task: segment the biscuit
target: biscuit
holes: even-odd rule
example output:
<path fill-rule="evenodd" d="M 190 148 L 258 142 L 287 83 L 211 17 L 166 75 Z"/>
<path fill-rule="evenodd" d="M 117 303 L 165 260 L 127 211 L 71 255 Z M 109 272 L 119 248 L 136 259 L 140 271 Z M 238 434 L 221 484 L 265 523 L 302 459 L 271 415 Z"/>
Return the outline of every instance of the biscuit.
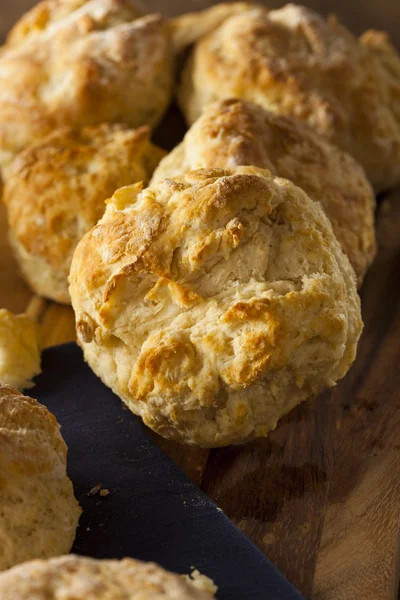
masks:
<path fill-rule="evenodd" d="M 0 166 L 5 170 L 17 152 L 63 126 L 79 127 L 107 122 L 123 122 L 134 128 L 145 124 L 153 125 L 161 118 L 171 98 L 174 73 L 174 62 L 168 29 L 165 20 L 159 15 L 148 15 L 141 18 L 128 0 L 92 0 L 85 2 L 70 0 L 64 2 L 45 0 L 24 17 L 11 34 L 9 40 L 0 53 Z"/>
<path fill-rule="evenodd" d="M 32 379 L 41 372 L 40 364 L 41 362 L 41 353 L 40 332 L 38 324 L 28 316 L 24 314 L 16 315 L 5 309 L 0 309 L 0 383 L 7 384 L 21 390 L 33 387 Z"/>
<path fill-rule="evenodd" d="M 80 238 L 95 225 L 105 210 L 105 200 L 119 187 L 139 181 L 147 183 L 154 169 L 164 152 L 150 143 L 148 126 L 134 130 L 122 125 L 103 124 L 78 130 L 63 128 L 22 152 L 15 160 L 9 170 L 4 189 L 4 199 L 8 212 L 10 242 L 24 277 L 36 294 L 64 303 L 69 303 L 68 276 L 73 252 Z"/>
<path fill-rule="evenodd" d="M 208 590 L 211 586 L 206 586 L 203 590 L 176 574 L 167 571 L 153 563 L 146 563 L 129 558 L 121 560 L 99 560 L 78 556 L 70 555 L 44 561 L 36 560 L 14 568 L 0 575 L 0 595 L 3 600 L 32 600 L 33 596 L 37 600 L 118 600 L 212 600 L 214 593 Z"/>
<path fill-rule="evenodd" d="M 332 224 L 334 232 L 355 270 L 359 285 L 375 255 L 376 247 L 374 224 L 375 197 L 362 169 L 354 159 L 331 144 L 305 124 L 292 118 L 278 115 L 248 102 L 230 99 L 222 101 L 208 106 L 186 135 L 184 141 L 161 161 L 153 176 L 152 183 L 181 174 L 193 169 L 217 167 L 231 169 L 241 165 L 251 165 L 268 169 L 279 176 L 289 179 L 304 190 L 311 198 L 321 203 Z"/>
<path fill-rule="evenodd" d="M 186 49 L 205 35 L 215 29 L 229 17 L 233 15 L 250 9 L 253 5 L 247 2 L 220 2 L 204 10 L 200 13 L 193 12 L 185 13 L 174 18 L 168 22 L 168 26 L 175 53 L 178 54 L 183 53 Z"/>
<path fill-rule="evenodd" d="M 269 110 L 301 119 L 359 161 L 376 191 L 384 190 L 400 182 L 400 98 L 399 55 L 382 34 L 366 35 L 359 40 L 334 18 L 325 19 L 308 8 L 291 4 L 276 10 L 256 7 L 235 14 L 199 40 L 192 50 L 185 67 L 179 91 L 179 101 L 189 125 L 198 118 L 206 105 L 214 101 L 234 97 L 254 102 Z M 199 12 L 198 19 L 206 18 Z"/>
<path fill-rule="evenodd" d="M 72 485 L 66 473 L 67 447 L 60 433 L 60 428 L 54 416 L 43 406 L 34 399 L 24 396 L 8 385 L 0 384 L 0 570 L 8 569 L 22 562 L 36 558 L 47 558 L 68 552 L 72 545 L 81 511 L 74 495 Z M 1 599 L 5 598 L 5 589 L 3 585 L 0 594 Z M 17 592 L 12 598 L 19 598 Z"/>
<path fill-rule="evenodd" d="M 35 36 L 39 36 L 52 26 L 67 18 L 73 13 L 88 4 L 91 0 L 45 0 L 39 2 L 20 17 L 20 18 L 11 29 L 7 36 L 6 44 L 7 48 L 16 47 L 27 41 L 27 39 Z M 99 9 L 102 13 L 101 19 L 106 19 L 105 23 L 120 24 L 145 15 L 136 5 L 135 7 L 132 2 L 111 0 L 98 5 Z M 92 14 L 93 7 L 89 7 L 89 14 Z M 87 7 L 85 7 L 82 12 L 87 13 Z"/>
<path fill-rule="evenodd" d="M 267 434 L 287 411 L 343 377 L 354 360 L 362 325 L 354 272 L 342 250 L 321 207 L 288 180 L 273 177 L 268 171 L 247 166 L 231 171 L 216 169 L 191 171 L 182 176 L 160 182 L 140 192 L 138 185 L 116 191 L 102 219 L 78 244 L 71 267 L 70 292 L 76 319 L 78 340 L 92 369 L 146 424 L 162 436 L 191 444 L 212 447 L 244 442 Z"/>

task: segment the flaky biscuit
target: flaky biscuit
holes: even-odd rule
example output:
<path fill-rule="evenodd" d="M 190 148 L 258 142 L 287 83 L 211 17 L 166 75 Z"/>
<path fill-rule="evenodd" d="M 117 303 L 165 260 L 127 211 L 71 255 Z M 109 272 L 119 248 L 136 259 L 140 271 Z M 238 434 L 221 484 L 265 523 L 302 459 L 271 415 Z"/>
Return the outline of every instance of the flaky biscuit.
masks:
<path fill-rule="evenodd" d="M 68 552 L 72 545 L 81 511 L 73 493 L 72 484 L 66 473 L 67 447 L 60 433 L 60 428 L 54 416 L 43 406 L 33 399 L 22 395 L 10 386 L 0 384 L 0 570 L 4 570 L 27 560 L 38 558 L 47 558 Z M 4 599 L 4 586 L 0 595 Z"/>
<path fill-rule="evenodd" d="M 374 227 L 375 197 L 362 169 L 354 159 L 331 144 L 306 125 L 292 118 L 278 115 L 249 102 L 231 99 L 209 105 L 187 133 L 182 143 L 163 159 L 153 175 L 152 183 L 182 174 L 192 169 L 218 167 L 229 169 L 242 165 L 251 165 L 271 170 L 274 174 L 291 180 L 300 187 L 313 199 L 321 203 L 332 224 L 334 232 L 354 268 L 360 284 L 375 255 L 376 247 Z"/>
<path fill-rule="evenodd" d="M 141 18 L 128 0 L 91 0 L 83 3 L 73 0 L 63 4 L 47 0 L 34 9 L 31 17 L 23 17 L 22 25 L 18 25 L 0 54 L 0 165 L 4 169 L 18 152 L 59 128 L 65 126 L 79 127 L 107 122 L 123 122 L 135 127 L 145 124 L 154 125 L 161 117 L 169 102 L 172 92 L 174 64 L 167 25 L 161 15 L 148 15 Z M 46 13 L 42 30 L 35 26 L 42 12 Z"/>
<path fill-rule="evenodd" d="M 7 36 L 6 43 L 7 48 L 15 47 L 19 46 L 31 37 L 41 35 L 52 26 L 67 18 L 79 9 L 83 7 L 93 0 L 42 0 L 21 16 L 20 18 L 11 29 Z M 97 3 L 99 12 L 100 10 L 103 14 L 101 18 L 106 19 L 107 25 L 114 25 L 123 23 L 139 17 L 143 16 L 143 12 L 129 0 L 108 0 L 107 2 Z M 88 6 L 86 6 L 84 11 L 86 14 Z"/>
<path fill-rule="evenodd" d="M 150 131 L 147 126 L 134 130 L 122 125 L 103 124 L 98 126 L 79 129 L 63 128 L 22 152 L 10 167 L 4 189 L 4 201 L 7 205 L 11 244 L 25 279 L 37 294 L 64 303 L 69 303 L 68 278 L 73 252 L 80 238 L 95 225 L 105 210 L 105 200 L 119 187 L 140 181 L 147 183 L 154 169 L 164 152 L 149 142 Z"/>
<path fill-rule="evenodd" d="M 33 387 L 32 379 L 41 372 L 41 349 L 40 332 L 38 324 L 26 314 L 16 315 L 5 309 L 0 309 L 0 383 L 9 385 L 21 390 Z"/>
<path fill-rule="evenodd" d="M 215 100 L 234 97 L 254 102 L 273 112 L 289 115 L 305 121 L 343 150 L 355 157 L 364 168 L 369 179 L 377 191 L 391 187 L 400 181 L 400 101 L 399 54 L 386 42 L 379 41 L 380 48 L 385 47 L 385 52 L 373 50 L 367 36 L 358 40 L 333 17 L 327 20 L 311 10 L 293 3 L 276 10 L 258 7 L 236 13 L 199 40 L 193 49 L 185 67 L 179 94 L 180 104 L 190 125 L 199 117 L 206 105 Z M 384 53 L 397 68 L 385 68 L 387 61 L 381 59 Z M 199 20 L 205 18 L 199 13 Z"/>
<path fill-rule="evenodd" d="M 2 600 L 37 600 L 182 600 L 211 600 L 214 596 L 213 592 L 206 589 L 211 586 L 198 587 L 176 574 L 168 572 L 156 564 L 143 562 L 129 558 L 121 560 L 99 560 L 78 556 L 70 555 L 44 561 L 33 561 L 12 569 L 5 573 L 0 574 L 0 593 Z"/>
<path fill-rule="evenodd" d="M 276 426 L 277 420 L 297 404 L 343 377 L 353 362 L 362 325 L 353 269 L 334 235 L 331 226 L 321 207 L 293 184 L 254 167 L 239 167 L 235 171 L 199 170 L 154 185 L 140 192 L 140 186 L 125 187 L 114 194 L 101 221 L 81 240 L 75 252 L 70 273 L 70 292 L 76 316 L 78 338 L 90 367 L 146 424 L 165 437 L 210 447 L 242 442 L 264 435 Z"/>

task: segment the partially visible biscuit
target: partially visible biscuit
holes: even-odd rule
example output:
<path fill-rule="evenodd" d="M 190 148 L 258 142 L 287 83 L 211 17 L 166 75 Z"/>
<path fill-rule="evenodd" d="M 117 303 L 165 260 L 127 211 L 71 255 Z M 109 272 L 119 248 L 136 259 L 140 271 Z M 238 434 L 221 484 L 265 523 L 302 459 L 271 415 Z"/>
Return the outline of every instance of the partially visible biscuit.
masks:
<path fill-rule="evenodd" d="M 67 447 L 60 433 L 60 428 L 55 417 L 43 406 L 33 399 L 22 395 L 10 386 L 0 384 L 0 570 L 8 569 L 22 562 L 36 558 L 47 558 L 69 552 L 73 542 L 81 510 L 74 496 L 72 484 L 66 473 Z M 3 583 L 0 594 L 1 599 L 11 593 Z M 15 592 L 14 596 L 8 595 L 15 600 L 20 596 Z"/>
<path fill-rule="evenodd" d="M 353 158 L 328 142 L 306 124 L 292 118 L 278 115 L 249 102 L 231 99 L 209 105 L 187 133 L 183 142 L 162 160 L 151 179 L 153 183 L 182 174 L 192 169 L 218 167 L 231 170 L 240 165 L 251 165 L 271 170 L 275 174 L 291 180 L 300 187 L 313 199 L 320 202 L 332 224 L 334 232 L 355 270 L 359 286 L 375 255 L 376 248 L 374 224 L 375 197 L 362 168 Z"/>
<path fill-rule="evenodd" d="M 32 379 L 41 372 L 40 364 L 41 362 L 41 353 L 40 332 L 38 324 L 28 316 L 24 314 L 16 315 L 5 309 L 0 309 L 0 383 L 7 384 L 12 386 L 20 390 L 27 389 L 33 386 Z"/>
<path fill-rule="evenodd" d="M 129 0 L 92 0 L 85 2 L 70 0 L 64 4 L 53 0 L 44 0 L 17 24 L 0 54 L 0 166 L 5 169 L 16 154 L 31 144 L 48 135 L 56 129 L 64 126 L 79 127 L 107 122 L 123 122 L 132 127 L 157 124 L 171 99 L 174 73 L 174 60 L 166 21 L 158 14 L 140 16 Z"/>
<path fill-rule="evenodd" d="M 305 121 L 321 134 L 359 161 L 376 191 L 386 189 L 400 182 L 400 94 L 399 55 L 383 35 L 367 34 L 359 40 L 334 18 L 325 19 L 310 9 L 293 4 L 289 4 L 274 11 L 259 6 L 234 14 L 196 43 L 187 61 L 180 86 L 179 101 L 189 124 L 193 123 L 209 103 L 218 100 L 234 97 L 254 102 L 269 110 Z M 199 12 L 198 17 L 200 22 L 207 17 Z"/>
<path fill-rule="evenodd" d="M 42 0 L 21 16 L 20 18 L 7 35 L 6 44 L 7 48 L 16 47 L 26 42 L 28 38 L 41 35 L 48 32 L 49 28 L 61 22 L 81 9 L 82 14 L 93 14 L 92 8 L 96 3 L 97 9 L 101 14 L 101 18 L 106 26 L 121 24 L 127 21 L 143 16 L 142 11 L 130 1 L 122 0 L 108 0 L 100 2 L 97 0 Z"/>
<path fill-rule="evenodd" d="M 215 597 L 208 584 L 203 590 L 199 584 L 195 585 L 176 574 L 168 572 L 156 564 L 143 562 L 129 558 L 121 560 L 97 560 L 79 556 L 69 555 L 45 561 L 33 561 L 10 570 L 0 575 L 0 595 L 3 600 L 38 600 L 105 600 L 211 600 Z"/>
<path fill-rule="evenodd" d="M 323 209 L 294 184 L 255 167 L 239 167 L 234 170 L 200 169 L 155 184 L 139 193 L 136 185 L 116 191 L 102 219 L 78 244 L 71 267 L 70 292 L 76 316 L 78 338 L 89 366 L 147 425 L 163 436 L 187 443 L 213 447 L 244 442 L 265 435 L 274 428 L 280 418 L 300 402 L 343 378 L 354 360 L 362 324 L 353 268 L 342 251 Z"/>
<path fill-rule="evenodd" d="M 80 129 L 63 128 L 19 154 L 9 170 L 4 189 L 4 201 L 7 206 L 11 245 L 25 278 L 36 294 L 64 303 L 69 303 L 68 278 L 72 256 L 77 243 L 86 232 L 97 223 L 105 209 L 105 201 L 119 187 L 142 181 L 146 184 L 164 152 L 150 142 L 150 131 L 147 126 L 135 130 L 123 125 L 104 124 Z"/>
<path fill-rule="evenodd" d="M 169 21 L 168 25 L 174 50 L 178 54 L 183 51 L 208 33 L 212 31 L 225 21 L 228 17 L 250 9 L 253 5 L 248 2 L 236 2 L 232 3 L 220 2 L 199 13 L 193 12 L 185 13 L 174 18 Z"/>

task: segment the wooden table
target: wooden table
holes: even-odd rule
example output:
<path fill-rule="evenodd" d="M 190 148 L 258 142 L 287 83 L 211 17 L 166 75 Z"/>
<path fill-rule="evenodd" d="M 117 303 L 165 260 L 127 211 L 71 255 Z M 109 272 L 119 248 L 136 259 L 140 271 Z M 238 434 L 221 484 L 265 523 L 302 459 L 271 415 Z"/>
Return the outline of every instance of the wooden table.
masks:
<path fill-rule="evenodd" d="M 380 199 L 377 216 L 379 253 L 361 291 L 365 326 L 356 363 L 349 374 L 332 393 L 327 393 L 313 403 L 301 405 L 284 419 L 268 439 L 243 446 L 214 450 L 191 449 L 157 438 L 158 442 L 192 479 L 205 490 L 255 543 L 306 596 L 318 600 L 394 600 L 397 596 L 399 576 L 400 536 L 400 367 L 398 363 L 400 344 L 400 307 L 398 297 L 400 274 L 400 189 Z M 34 297 L 21 279 L 6 242 L 4 209 L 0 208 L 0 305 L 18 312 L 26 309 L 41 322 L 46 347 L 74 339 L 74 320 L 72 310 Z M 341 0 L 334 3 L 339 17 L 357 33 L 368 27 L 387 28 L 395 41 L 400 17 L 399 0 Z M 16 17 L 35 2 L 28 0 L 0 0 L 0 33 L 3 37 Z M 171 14 L 211 4 L 200 0 L 176 0 L 168 2 L 149 0 L 147 6 Z M 328 0 L 313 0 L 309 5 L 323 12 L 330 12 L 332 5 Z M 173 112 L 168 119 L 173 120 L 179 130 L 181 121 Z M 279 6 L 281 2 L 268 2 L 269 6 Z"/>

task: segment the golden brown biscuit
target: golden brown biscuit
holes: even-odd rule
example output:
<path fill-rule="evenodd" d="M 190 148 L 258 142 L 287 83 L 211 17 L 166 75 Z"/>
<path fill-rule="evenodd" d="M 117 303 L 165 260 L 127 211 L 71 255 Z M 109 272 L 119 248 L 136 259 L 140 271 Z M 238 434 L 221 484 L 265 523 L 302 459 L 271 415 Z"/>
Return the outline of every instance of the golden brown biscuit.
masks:
<path fill-rule="evenodd" d="M 209 586 L 201 589 L 178 575 L 167 571 L 153 563 L 146 563 L 129 558 L 121 560 L 99 560 L 78 556 L 70 555 L 44 561 L 36 560 L 14 568 L 0 575 L 0 595 L 3 600 L 32 600 L 33 596 L 37 600 L 196 600 L 212 600 L 214 595 Z"/>
<path fill-rule="evenodd" d="M 173 44 L 174 50 L 178 54 L 182 52 L 188 47 L 205 35 L 216 28 L 221 24 L 229 17 L 240 12 L 249 10 L 254 4 L 246 2 L 220 2 L 199 13 L 194 12 L 182 14 L 170 20 L 168 24 Z"/>
<path fill-rule="evenodd" d="M 268 171 L 251 167 L 238 167 L 235 171 L 199 170 L 154 185 L 140 192 L 140 185 L 120 189 L 114 194 L 101 221 L 81 240 L 74 254 L 70 277 L 70 292 L 76 316 L 78 338 L 90 367 L 147 425 L 165 437 L 192 444 L 214 447 L 243 442 L 266 434 L 275 427 L 279 418 L 298 404 L 344 376 L 354 359 L 362 325 L 353 269 L 343 252 L 321 207 L 288 180 L 275 178 Z"/>
<path fill-rule="evenodd" d="M 305 191 L 312 199 L 320 201 L 332 224 L 334 232 L 354 267 L 359 285 L 375 255 L 376 248 L 374 226 L 375 197 L 362 169 L 354 159 L 331 144 L 306 125 L 295 119 L 275 114 L 251 103 L 232 99 L 209 105 L 187 133 L 183 142 L 161 161 L 153 176 L 152 183 L 181 174 L 193 169 L 217 167 L 232 169 L 240 165 L 251 165 L 269 169 L 275 174 L 291 180 Z"/>
<path fill-rule="evenodd" d="M 273 112 L 289 115 L 303 120 L 360 162 L 377 192 L 400 182 L 400 102 L 398 69 L 384 68 L 377 52 L 371 50 L 367 37 L 359 41 L 333 17 L 327 20 L 303 6 L 289 4 L 277 10 L 269 10 L 260 6 L 234 14 L 196 44 L 185 67 L 179 94 L 180 104 L 190 125 L 199 117 L 206 105 L 215 100 L 234 97 L 254 102 Z M 392 46 L 390 52 L 391 62 L 398 65 L 399 57 Z"/>
<path fill-rule="evenodd" d="M 123 122 L 135 127 L 145 124 L 153 125 L 160 119 L 169 102 L 172 92 L 174 64 L 167 25 L 161 15 L 150 15 L 138 18 L 138 13 L 128 0 L 92 0 L 85 2 L 74 0 L 63 3 L 50 0 L 38 5 L 15 28 L 0 55 L 0 166 L 6 167 L 18 151 L 63 126 L 79 127 L 107 122 Z"/>
<path fill-rule="evenodd" d="M 67 17 L 72 13 L 87 4 L 89 0 L 42 0 L 22 15 L 9 32 L 7 36 L 6 43 L 6 49 L 19 46 L 26 41 L 28 37 L 40 35 L 57 22 Z M 134 7 L 131 9 L 127 3 L 122 3 L 118 4 L 114 2 L 113 5 L 109 4 L 110 7 L 114 6 L 114 10 L 121 14 L 120 10 L 126 9 L 125 17 L 128 21 L 132 19 Z M 136 17 L 142 16 L 138 11 Z"/>
<path fill-rule="evenodd" d="M 72 545 L 81 511 L 74 496 L 72 484 L 66 473 L 67 447 L 60 433 L 60 428 L 54 416 L 43 406 L 34 399 L 24 396 L 8 385 L 0 384 L 0 570 L 4 570 L 27 560 L 38 558 L 47 558 L 68 552 Z M 0 597 L 4 599 L 5 589 L 3 585 Z M 17 593 L 13 599 L 19 598 Z"/>
<path fill-rule="evenodd" d="M 6 309 L 0 309 L 0 383 L 10 385 L 20 390 L 27 389 L 33 387 L 32 379 L 41 372 L 40 364 L 41 362 L 41 351 L 40 332 L 38 324 L 26 314 L 15 315 Z"/>
<path fill-rule="evenodd" d="M 4 201 L 7 206 L 11 243 L 25 279 L 36 293 L 60 302 L 69 303 L 68 276 L 73 252 L 79 240 L 99 220 L 105 209 L 105 200 L 119 187 L 139 181 L 147 183 L 157 163 L 165 153 L 150 142 L 148 126 L 134 130 L 122 125 L 104 124 L 79 130 L 63 128 L 22 152 L 16 159 L 8 171 L 8 176 L 4 189 Z"/>

